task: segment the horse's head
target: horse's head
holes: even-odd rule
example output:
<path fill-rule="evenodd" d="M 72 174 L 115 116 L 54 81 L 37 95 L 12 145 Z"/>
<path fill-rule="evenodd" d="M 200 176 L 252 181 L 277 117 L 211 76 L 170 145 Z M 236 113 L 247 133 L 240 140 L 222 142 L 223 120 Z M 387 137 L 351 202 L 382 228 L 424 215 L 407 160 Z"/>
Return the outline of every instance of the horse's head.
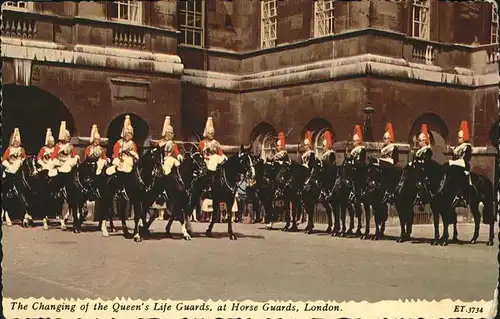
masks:
<path fill-rule="evenodd" d="M 37 168 L 37 163 L 36 156 L 32 155 L 30 155 L 25 158 L 20 167 L 20 172 L 22 172 L 25 176 L 30 177 L 28 176 L 33 176 Z"/>
<path fill-rule="evenodd" d="M 277 172 L 275 182 L 275 192 L 274 196 L 276 200 L 283 197 L 285 192 L 285 190 L 289 188 L 291 184 L 291 177 L 290 166 L 281 166 Z"/>
<path fill-rule="evenodd" d="M 368 165 L 366 184 L 362 192 L 361 197 L 366 198 L 373 196 L 381 191 L 381 187 L 382 169 L 375 160 Z"/>
<path fill-rule="evenodd" d="M 237 155 L 239 168 L 238 169 L 238 173 L 242 173 L 245 174 L 246 179 L 249 180 L 255 180 L 256 178 L 256 167 L 255 167 L 257 163 L 251 154 L 249 149 L 245 149 L 243 145 L 241 145 L 240 149 Z"/>

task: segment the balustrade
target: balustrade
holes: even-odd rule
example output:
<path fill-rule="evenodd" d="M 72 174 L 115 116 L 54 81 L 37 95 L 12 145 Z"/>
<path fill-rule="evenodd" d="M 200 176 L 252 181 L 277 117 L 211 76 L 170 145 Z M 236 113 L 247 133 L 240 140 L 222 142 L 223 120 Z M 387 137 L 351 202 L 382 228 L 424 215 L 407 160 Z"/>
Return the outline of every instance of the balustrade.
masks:
<path fill-rule="evenodd" d="M 418 62 L 422 62 L 426 64 L 433 64 L 434 60 L 434 46 L 428 43 L 422 42 L 417 42 L 413 44 L 412 53 L 412 58 L 418 61 Z"/>
<path fill-rule="evenodd" d="M 117 28 L 113 30 L 113 45 L 120 47 L 132 49 L 145 49 L 145 36 L 144 32 L 134 28 L 127 28 L 125 29 Z"/>
<path fill-rule="evenodd" d="M 487 63 L 489 64 L 493 64 L 498 62 L 499 60 L 499 53 L 498 46 L 495 45 L 494 47 L 491 47 L 486 50 L 487 52 Z"/>
<path fill-rule="evenodd" d="M 1 35 L 7 37 L 26 38 L 31 39 L 35 38 L 37 30 L 37 21 L 32 19 L 26 19 L 22 17 L 9 17 L 4 14 L 2 18 L 1 31 Z"/>

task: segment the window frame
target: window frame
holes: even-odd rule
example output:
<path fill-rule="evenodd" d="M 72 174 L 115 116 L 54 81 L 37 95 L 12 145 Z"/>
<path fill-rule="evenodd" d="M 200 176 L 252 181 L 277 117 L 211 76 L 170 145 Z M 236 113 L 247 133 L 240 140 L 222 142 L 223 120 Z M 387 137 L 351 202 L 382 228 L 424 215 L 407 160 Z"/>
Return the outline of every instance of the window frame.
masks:
<path fill-rule="evenodd" d="M 499 21 L 498 13 L 498 9 L 492 1 L 491 6 L 492 4 L 491 22 L 490 39 L 490 43 L 493 44 L 499 43 L 498 34 L 499 28 L 498 19 Z M 494 38 L 496 39 L 494 42 Z"/>
<path fill-rule="evenodd" d="M 335 0 L 318 0 L 313 2 L 313 6 L 314 28 L 313 32 L 315 37 L 327 36 L 330 35 L 335 34 L 335 30 L 334 26 L 335 20 Z M 321 14 L 331 14 L 330 16 L 320 19 L 324 22 L 328 21 L 330 23 L 329 27 L 329 31 L 322 34 L 319 27 L 320 23 L 319 24 L 320 20 L 317 16 Z M 319 11 L 318 6 L 319 2 L 326 3 L 330 3 L 330 8 L 325 10 Z"/>
<path fill-rule="evenodd" d="M 26 12 L 34 11 L 34 6 L 35 2 L 29 1 L 5 1 L 5 2 L 1 4 L 1 9 L 2 11 L 6 9 L 8 10 Z M 20 3 L 25 5 L 25 7 L 19 7 Z"/>
<path fill-rule="evenodd" d="M 260 24 L 261 28 L 260 33 L 260 48 L 265 49 L 272 48 L 277 46 L 277 42 L 278 16 L 277 8 L 278 0 L 261 0 L 261 5 Z M 272 29 L 274 29 L 274 37 L 265 37 L 266 31 L 266 25 L 269 30 L 268 34 L 271 35 L 272 33 Z M 266 10 L 266 6 L 269 12 L 269 16 L 265 16 Z M 272 14 L 272 10 L 271 3 L 274 7 L 274 15 Z"/>
<path fill-rule="evenodd" d="M 205 23 L 205 1 L 201 0 L 191 0 L 189 1 L 178 1 L 177 4 L 182 6 L 179 9 L 179 31 L 181 32 L 182 38 L 179 44 L 184 46 L 197 47 L 205 47 L 205 30 L 206 32 Z M 196 20 L 197 16 L 201 16 L 201 27 L 196 27 Z M 196 11 L 196 6 L 197 2 L 201 2 L 201 12 Z M 187 43 L 188 32 L 192 34 L 192 43 Z M 200 44 L 196 44 L 196 34 L 200 34 Z M 193 23 L 190 26 L 188 22 L 191 15 Z M 191 11 L 188 5 L 192 2 L 193 8 Z M 180 17 L 181 17 L 183 14 L 185 18 L 182 22 Z"/>
<path fill-rule="evenodd" d="M 273 158 L 273 157 L 276 153 L 276 147 L 275 142 L 276 144 L 277 137 L 275 134 L 271 133 L 267 133 L 262 135 L 261 144 L 260 156 L 264 161 L 268 158 Z"/>
<path fill-rule="evenodd" d="M 411 33 L 412 37 L 420 39 L 430 41 L 430 0 L 413 0 L 412 3 L 411 28 Z M 418 30 L 418 36 L 414 34 L 416 30 L 415 26 L 417 23 L 419 27 Z M 416 16 L 417 8 L 419 8 L 418 20 L 416 20 Z M 425 16 L 425 20 L 423 23 L 422 17 Z M 423 31 L 426 33 L 422 36 Z"/>
<path fill-rule="evenodd" d="M 110 20 L 113 21 L 131 24 L 136 24 L 138 25 L 143 24 L 143 1 L 133 0 L 115 0 L 110 3 L 110 5 L 117 6 L 117 13 L 116 17 L 113 17 L 109 16 Z M 130 18 L 131 8 L 133 5 L 135 8 L 135 4 L 137 4 L 137 14 L 138 20 L 133 20 L 129 18 L 128 19 L 120 18 L 120 7 L 124 6 L 128 7 L 127 8 L 128 15 Z"/>

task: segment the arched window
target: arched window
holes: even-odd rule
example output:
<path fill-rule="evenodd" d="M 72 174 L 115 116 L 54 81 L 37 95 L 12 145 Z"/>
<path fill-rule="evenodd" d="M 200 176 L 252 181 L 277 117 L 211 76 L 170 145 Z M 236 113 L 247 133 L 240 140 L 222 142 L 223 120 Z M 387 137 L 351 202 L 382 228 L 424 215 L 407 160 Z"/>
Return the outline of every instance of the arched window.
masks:
<path fill-rule="evenodd" d="M 276 137 L 274 134 L 268 133 L 263 138 L 261 144 L 261 150 L 260 155 L 263 160 L 265 160 L 273 157 L 275 153 L 275 145 Z"/>
<path fill-rule="evenodd" d="M 325 129 L 327 128 L 323 129 L 313 135 L 314 143 L 314 149 L 317 158 L 320 158 L 325 151 L 324 148 L 323 143 L 325 131 L 328 129 Z"/>

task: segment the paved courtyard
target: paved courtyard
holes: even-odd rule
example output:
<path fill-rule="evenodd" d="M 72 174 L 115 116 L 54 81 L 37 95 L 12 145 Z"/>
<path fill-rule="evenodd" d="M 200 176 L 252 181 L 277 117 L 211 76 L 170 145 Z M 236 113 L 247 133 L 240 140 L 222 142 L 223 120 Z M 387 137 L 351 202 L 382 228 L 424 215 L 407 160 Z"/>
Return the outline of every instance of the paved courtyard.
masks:
<path fill-rule="evenodd" d="M 492 247 L 485 246 L 487 227 L 482 225 L 480 243 L 473 245 L 452 245 L 445 247 L 432 247 L 426 242 L 419 241 L 399 244 L 393 240 L 366 241 L 355 238 L 333 238 L 322 233 L 308 235 L 264 230 L 262 225 L 236 224 L 234 228 L 239 235 L 238 241 L 230 241 L 226 236 L 227 225 L 217 224 L 214 229 L 217 238 L 205 238 L 204 234 L 207 224 L 193 223 L 194 230 L 200 236 L 189 242 L 180 239 L 180 226 L 176 222 L 173 227 L 174 239 L 162 237 L 164 222 L 156 221 L 151 228 L 156 232 L 151 239 L 138 243 L 123 238 L 120 231 L 107 239 L 91 229 L 92 223 L 86 223 L 88 231 L 77 235 L 55 228 L 45 231 L 40 227 L 23 229 L 19 226 L 3 227 L 3 274 L 4 296 L 14 298 L 24 297 L 107 298 L 118 297 L 172 299 L 250 299 L 261 301 L 272 299 L 290 300 L 362 300 L 373 301 L 404 298 L 437 299 L 490 300 L 498 277 L 497 252 L 498 242 Z M 413 235 L 417 238 L 432 238 L 432 225 L 416 226 Z M 459 227 L 459 239 L 469 240 L 474 226 L 462 223 Z M 387 235 L 398 235 L 398 227 L 389 227 Z M 323 230 L 325 225 L 316 225 L 317 230 Z"/>

